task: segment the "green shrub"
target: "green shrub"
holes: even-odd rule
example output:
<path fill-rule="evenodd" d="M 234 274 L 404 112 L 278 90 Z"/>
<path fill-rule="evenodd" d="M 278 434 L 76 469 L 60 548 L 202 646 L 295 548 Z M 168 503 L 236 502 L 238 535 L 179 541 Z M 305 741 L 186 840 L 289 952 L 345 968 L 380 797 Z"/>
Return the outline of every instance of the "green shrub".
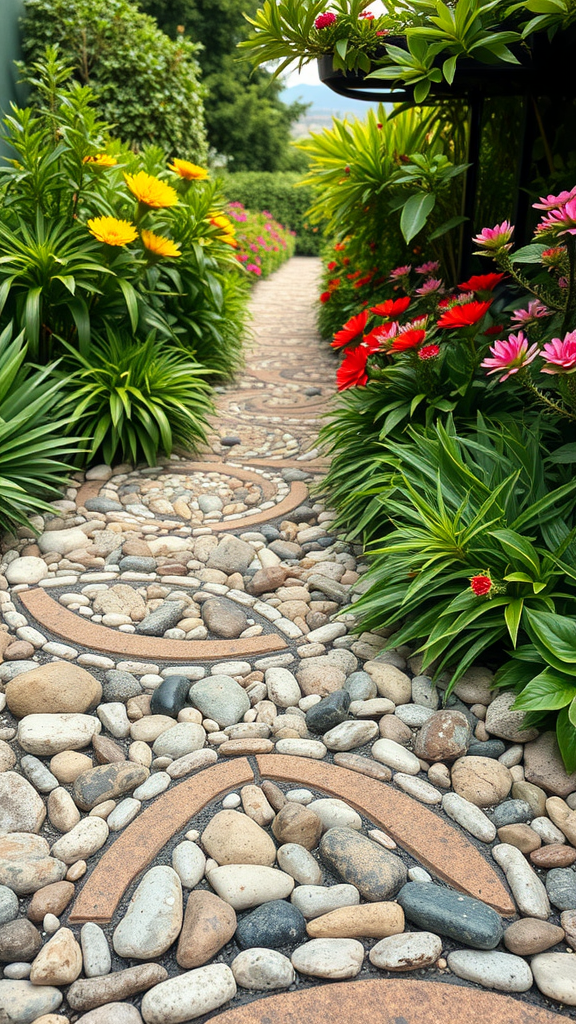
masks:
<path fill-rule="evenodd" d="M 175 447 L 188 451 L 206 442 L 206 419 L 213 410 L 204 370 L 182 350 L 167 348 L 152 332 L 143 343 L 110 331 L 106 338 L 93 339 L 88 360 L 72 348 L 64 361 L 64 372 L 69 371 L 63 408 L 69 410 L 73 428 L 92 438 L 90 458 L 100 454 L 109 465 L 118 456 L 136 463 L 144 456 L 150 466 L 156 464 L 158 450 L 169 456 Z"/>
<path fill-rule="evenodd" d="M 135 149 L 152 142 L 162 146 L 169 154 L 200 161 L 206 156 L 202 93 L 196 56 L 197 46 L 182 37 L 175 42 L 159 30 L 154 19 L 141 13 L 130 0 L 27 0 L 22 27 L 24 56 L 27 64 L 41 60 L 47 46 L 57 46 L 63 58 L 73 66 L 76 80 L 93 88 L 100 115 L 108 122 L 113 123 L 120 138 Z"/>
<path fill-rule="evenodd" d="M 12 341 L 12 329 L 9 325 L 0 335 L 0 532 L 28 524 L 28 515 L 36 512 L 53 511 L 43 498 L 59 497 L 59 490 L 66 481 L 69 467 L 65 462 L 79 452 L 78 438 L 63 436 L 70 425 L 70 415 L 62 416 L 62 401 L 65 382 L 56 379 L 50 367 L 34 371 L 25 363 L 26 349 L 22 333 Z"/>
<path fill-rule="evenodd" d="M 296 232 L 296 255 L 319 256 L 322 243 L 321 227 L 309 224 L 307 213 L 315 195 L 309 187 L 299 187 L 298 183 L 302 181 L 302 175 L 294 172 L 241 172 L 227 175 L 224 180 L 224 190 L 229 200 L 242 203 L 248 210 L 256 212 L 269 211 L 275 219 L 285 227 Z"/>

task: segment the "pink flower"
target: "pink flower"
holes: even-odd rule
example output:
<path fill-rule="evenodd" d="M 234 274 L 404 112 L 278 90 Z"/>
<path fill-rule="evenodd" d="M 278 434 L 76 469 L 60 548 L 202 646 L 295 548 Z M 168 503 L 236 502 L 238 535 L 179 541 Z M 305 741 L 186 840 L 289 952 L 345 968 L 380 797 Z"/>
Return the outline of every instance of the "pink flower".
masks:
<path fill-rule="evenodd" d="M 415 290 L 417 295 L 425 296 L 431 294 L 438 293 L 442 294 L 444 291 L 444 284 L 441 279 L 433 278 L 428 278 L 420 287 Z"/>
<path fill-rule="evenodd" d="M 538 347 L 536 343 L 529 347 L 528 340 L 521 330 L 517 335 L 511 334 L 507 340 L 497 340 L 490 349 L 493 358 L 487 357 L 482 361 L 481 366 L 488 369 L 488 376 L 503 370 L 507 371 L 501 378 L 501 383 L 518 372 L 518 370 L 532 362 L 538 353 Z"/>
<path fill-rule="evenodd" d="M 397 280 L 408 275 L 412 269 L 412 265 L 406 265 L 395 268 L 391 271 L 389 276 L 390 280 Z"/>
<path fill-rule="evenodd" d="M 329 11 L 319 14 L 315 20 L 314 25 L 317 30 L 321 30 L 330 26 L 334 24 L 337 20 L 336 15 L 332 12 Z"/>
<path fill-rule="evenodd" d="M 416 269 L 416 273 L 424 275 L 432 274 L 438 270 L 440 265 L 439 261 L 430 261 L 415 268 Z"/>
<path fill-rule="evenodd" d="M 528 309 L 517 309 L 511 316 L 511 321 L 519 325 L 524 325 L 535 322 L 539 319 L 551 315 L 551 311 L 537 298 L 528 302 Z"/>
<path fill-rule="evenodd" d="M 576 367 L 576 330 L 565 335 L 564 339 L 554 338 L 543 346 L 541 353 L 542 357 L 546 359 L 546 365 L 542 368 L 542 372 L 553 375 L 565 372 L 572 372 Z"/>
<path fill-rule="evenodd" d="M 507 251 L 511 248 L 511 239 L 514 229 L 507 220 L 492 228 L 485 228 L 472 240 L 477 244 L 483 248 L 479 255 L 485 255 L 490 252 Z"/>
<path fill-rule="evenodd" d="M 533 208 L 547 211 L 560 207 L 572 199 L 576 198 L 576 186 L 570 191 L 562 191 L 558 196 L 550 195 L 546 197 L 541 197 L 539 202 L 533 204 Z"/>
<path fill-rule="evenodd" d="M 558 235 L 570 234 L 575 236 L 576 232 L 576 199 L 571 199 L 559 208 L 551 210 L 540 222 L 536 229 L 538 233 L 551 231 Z"/>
<path fill-rule="evenodd" d="M 262 272 L 261 268 L 256 264 L 250 263 L 246 265 L 246 270 L 251 272 L 258 276 L 260 276 Z"/>
<path fill-rule="evenodd" d="M 417 354 L 419 359 L 426 361 L 436 358 L 440 353 L 440 347 L 435 344 L 430 344 L 425 346 L 421 347 Z"/>

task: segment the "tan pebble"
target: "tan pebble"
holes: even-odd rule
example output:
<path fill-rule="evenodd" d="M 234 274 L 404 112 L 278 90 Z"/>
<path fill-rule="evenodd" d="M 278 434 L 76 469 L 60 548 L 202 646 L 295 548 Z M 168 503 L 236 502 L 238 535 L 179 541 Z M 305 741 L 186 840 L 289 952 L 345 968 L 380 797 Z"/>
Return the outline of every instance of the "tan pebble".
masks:
<path fill-rule="evenodd" d="M 405 922 L 403 909 L 395 902 L 373 902 L 364 905 L 341 907 L 308 922 L 306 928 L 308 935 L 313 938 L 382 938 L 403 932 Z"/>
<path fill-rule="evenodd" d="M 368 831 L 368 836 L 382 846 L 387 849 L 396 849 L 397 845 L 393 839 L 386 833 L 381 830 L 373 829 Z"/>
<path fill-rule="evenodd" d="M 408 725 L 407 725 L 394 715 L 385 715 L 380 719 L 379 726 L 379 733 L 382 738 L 389 739 L 406 746 L 410 744 L 412 740 L 412 732 Z"/>
<path fill-rule="evenodd" d="M 564 929 L 549 923 L 535 918 L 524 918 L 512 923 L 506 930 L 504 934 L 504 944 L 509 951 L 516 955 L 526 956 L 536 954 L 552 947 L 564 939 Z"/>
<path fill-rule="evenodd" d="M 228 739 L 219 746 L 220 753 L 224 756 L 245 756 L 270 753 L 274 748 L 274 743 L 268 739 L 258 738 L 246 738 L 244 739 Z"/>
<path fill-rule="evenodd" d="M 143 717 L 150 714 L 151 694 L 139 694 L 139 695 L 129 698 L 126 705 L 128 718 L 132 721 L 138 721 Z"/>
<path fill-rule="evenodd" d="M 80 859 L 70 866 L 66 874 L 66 880 L 71 881 L 78 881 L 86 872 L 87 868 L 86 861 Z"/>
<path fill-rule="evenodd" d="M 61 832 L 69 832 L 80 820 L 80 812 L 77 807 L 68 791 L 62 787 L 58 787 L 49 793 L 47 804 L 48 814 L 49 819 L 54 828 Z"/>
<path fill-rule="evenodd" d="M 439 958 L 437 962 L 437 967 L 441 970 L 443 970 L 447 968 L 447 963 L 446 959 L 442 958 Z"/>
<path fill-rule="evenodd" d="M 142 740 L 136 740 L 130 744 L 128 755 L 129 760 L 148 768 L 149 768 L 152 763 L 153 754 L 150 746 Z"/>
<path fill-rule="evenodd" d="M 219 864 L 260 864 L 266 866 L 273 866 L 276 855 L 276 848 L 272 839 L 252 818 L 235 810 L 227 809 L 218 812 L 212 819 L 202 834 L 202 844 L 207 854 Z"/>
<path fill-rule="evenodd" d="M 240 794 L 244 811 L 249 817 L 259 825 L 264 827 L 270 824 L 274 819 L 275 815 L 275 811 L 268 801 L 263 791 L 259 786 L 251 785 L 247 785 L 241 788 Z M 264 743 L 268 745 L 268 750 L 262 752 L 268 752 L 274 746 L 267 740 L 258 740 L 257 743 Z M 223 751 L 226 745 L 222 745 L 221 750 Z"/>
<path fill-rule="evenodd" d="M 89 811 L 89 816 L 99 817 L 105 820 L 116 807 L 116 801 L 111 799 L 98 804 Z"/>
<path fill-rule="evenodd" d="M 280 810 L 274 819 L 272 826 L 272 830 L 275 837 L 281 844 L 294 843 L 301 845 L 308 850 L 314 849 L 318 844 L 323 828 L 320 818 L 306 807 L 295 803 L 289 802 Z"/>
<path fill-rule="evenodd" d="M 274 809 L 276 811 L 278 811 L 288 802 L 282 790 L 274 783 L 268 780 L 262 782 L 262 789 L 269 803 Z"/>
<path fill-rule="evenodd" d="M 80 752 L 72 751 L 64 751 L 55 755 L 51 758 L 49 768 L 61 784 L 69 784 L 74 782 L 79 775 L 93 767 L 93 760 L 88 756 Z"/>
<path fill-rule="evenodd" d="M 483 722 L 479 720 L 474 731 L 474 735 L 477 740 L 481 742 L 485 742 L 489 740 L 490 736 Z"/>
<path fill-rule="evenodd" d="M 178 722 L 187 722 L 202 725 L 202 717 L 201 712 L 194 708 L 186 707 L 178 713 Z"/>
<path fill-rule="evenodd" d="M 69 881 L 60 881 L 43 887 L 35 892 L 30 902 L 27 913 L 28 918 L 32 921 L 38 923 L 42 921 L 46 915 L 50 913 L 59 916 L 69 904 L 74 895 L 75 889 L 73 884 Z"/>
<path fill-rule="evenodd" d="M 512 778 L 514 782 L 520 782 L 524 781 L 525 775 L 524 769 L 522 765 L 513 765 L 509 770 L 511 774 Z"/>
<path fill-rule="evenodd" d="M 525 823 L 518 823 L 504 826 L 498 829 L 498 836 L 501 842 L 509 844 L 516 847 L 523 853 L 527 855 L 535 851 L 539 850 L 542 841 L 539 835 Z"/>

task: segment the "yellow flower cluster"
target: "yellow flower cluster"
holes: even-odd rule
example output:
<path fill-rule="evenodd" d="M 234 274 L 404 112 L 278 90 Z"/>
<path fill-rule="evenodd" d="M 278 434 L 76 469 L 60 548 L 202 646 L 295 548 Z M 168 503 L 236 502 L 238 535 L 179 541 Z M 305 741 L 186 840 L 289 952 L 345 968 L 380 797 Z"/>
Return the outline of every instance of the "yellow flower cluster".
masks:
<path fill-rule="evenodd" d="M 113 157 L 104 153 L 100 153 L 98 154 L 84 157 L 83 162 L 93 167 L 110 168 L 116 166 L 118 161 Z"/>
<path fill-rule="evenodd" d="M 169 166 L 170 170 L 177 174 L 182 178 L 186 180 L 204 180 L 208 178 L 208 171 L 205 169 L 186 160 L 175 158 Z"/>
<path fill-rule="evenodd" d="M 210 223 L 214 226 L 222 230 L 223 234 L 218 236 L 218 240 L 230 245 L 233 247 L 237 247 L 237 242 L 235 236 L 235 227 L 232 221 L 227 216 L 220 214 L 218 214 L 211 217 Z"/>

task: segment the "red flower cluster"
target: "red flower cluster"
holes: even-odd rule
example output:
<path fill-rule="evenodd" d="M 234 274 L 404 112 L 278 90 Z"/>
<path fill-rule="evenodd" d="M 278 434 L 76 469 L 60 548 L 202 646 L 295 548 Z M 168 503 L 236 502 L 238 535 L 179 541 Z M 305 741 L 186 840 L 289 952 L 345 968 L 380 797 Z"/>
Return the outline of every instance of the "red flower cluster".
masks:
<path fill-rule="evenodd" d="M 317 30 L 321 30 L 330 26 L 334 24 L 337 20 L 337 16 L 332 12 L 327 12 L 319 14 L 315 20 L 314 25 Z"/>
<path fill-rule="evenodd" d="M 481 574 L 472 577 L 470 580 L 470 585 L 473 592 L 476 596 L 485 596 L 489 594 L 493 586 L 493 582 L 489 575 Z"/>

